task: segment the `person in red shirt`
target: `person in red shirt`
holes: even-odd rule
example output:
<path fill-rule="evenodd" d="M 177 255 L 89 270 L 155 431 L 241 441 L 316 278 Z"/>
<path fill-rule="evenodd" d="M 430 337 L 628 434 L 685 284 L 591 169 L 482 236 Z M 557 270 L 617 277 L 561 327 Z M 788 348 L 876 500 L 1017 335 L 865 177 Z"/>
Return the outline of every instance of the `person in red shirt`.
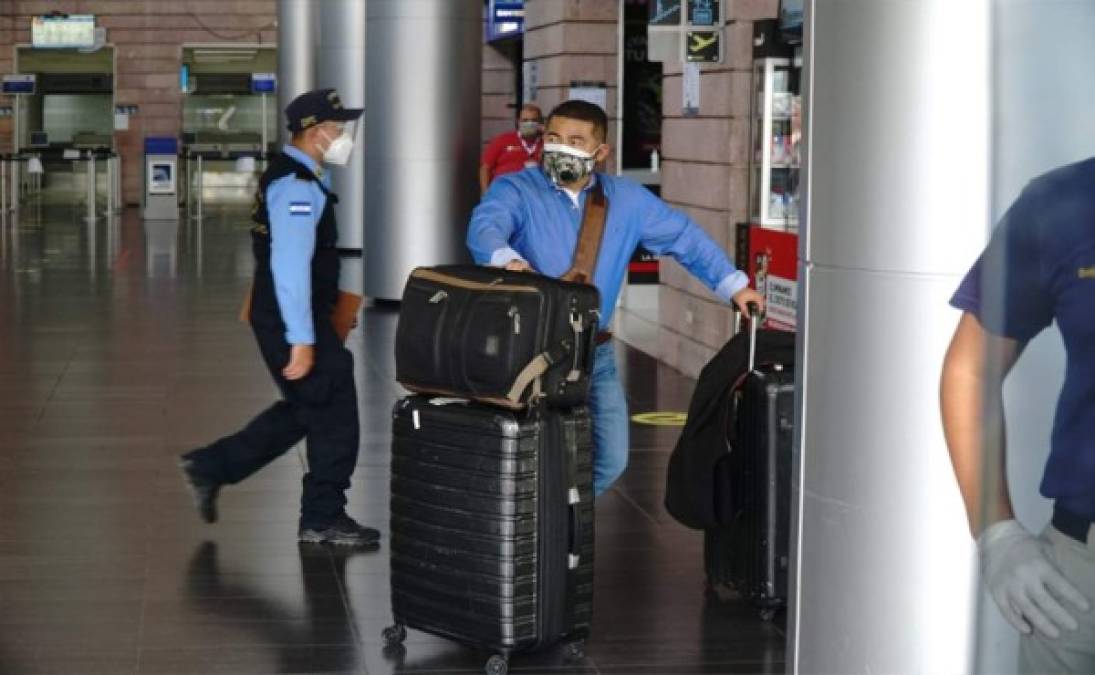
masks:
<path fill-rule="evenodd" d="M 493 179 L 503 174 L 516 172 L 531 166 L 538 166 L 542 156 L 543 115 L 541 109 L 534 104 L 524 104 L 519 111 L 516 123 L 516 130 L 500 134 L 491 141 L 483 152 L 479 175 L 481 193 L 485 193 Z"/>

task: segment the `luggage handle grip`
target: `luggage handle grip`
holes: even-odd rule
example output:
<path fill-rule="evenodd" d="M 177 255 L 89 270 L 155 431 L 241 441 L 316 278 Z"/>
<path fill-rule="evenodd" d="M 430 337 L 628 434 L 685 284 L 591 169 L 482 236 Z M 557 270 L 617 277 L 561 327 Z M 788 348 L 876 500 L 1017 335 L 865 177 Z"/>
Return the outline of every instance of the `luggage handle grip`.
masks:
<path fill-rule="evenodd" d="M 757 333 L 760 315 L 760 309 L 758 304 L 754 302 L 750 302 L 746 304 L 749 313 L 750 325 L 749 361 L 748 366 L 750 373 L 755 369 L 756 345 Z"/>
<path fill-rule="evenodd" d="M 580 559 L 580 549 L 582 537 L 582 530 L 580 514 L 578 508 L 580 504 L 580 495 L 577 487 L 571 487 L 568 492 L 568 507 L 570 518 L 570 530 L 568 564 L 568 569 L 575 569 L 579 563 Z"/>
<path fill-rule="evenodd" d="M 584 328 L 582 317 L 576 310 L 571 310 L 569 318 L 569 322 L 572 330 L 574 343 L 573 354 L 573 362 L 571 368 L 565 380 L 572 383 L 580 380 L 583 368 L 583 351 L 577 347 L 582 344 L 582 335 Z"/>
<path fill-rule="evenodd" d="M 748 302 L 746 308 L 749 315 L 749 330 L 750 336 L 749 343 L 748 372 L 752 372 L 755 368 L 756 344 L 757 333 L 760 320 L 763 316 L 760 310 L 759 304 L 755 302 Z M 741 324 L 741 312 L 737 305 L 734 305 L 735 317 L 735 333 L 740 332 Z"/>

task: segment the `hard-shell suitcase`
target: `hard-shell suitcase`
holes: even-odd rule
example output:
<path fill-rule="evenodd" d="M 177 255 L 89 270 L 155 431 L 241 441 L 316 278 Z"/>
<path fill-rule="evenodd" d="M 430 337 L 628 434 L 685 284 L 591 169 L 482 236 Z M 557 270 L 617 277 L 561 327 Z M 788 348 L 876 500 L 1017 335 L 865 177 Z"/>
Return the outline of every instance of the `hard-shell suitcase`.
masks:
<path fill-rule="evenodd" d="M 396 379 L 408 389 L 420 393 L 466 397 L 516 410 L 541 397 L 550 405 L 564 407 L 584 404 L 588 395 L 590 371 L 600 312 L 600 296 L 595 286 L 564 281 L 538 274 L 471 265 L 453 265 L 414 269 L 405 285 L 396 337 Z"/>
<path fill-rule="evenodd" d="M 562 410 L 537 406 L 530 411 L 516 412 L 472 402 L 412 396 L 397 402 L 393 414 L 393 444 L 391 490 L 391 591 L 394 625 L 385 630 L 384 639 L 389 645 L 402 643 L 408 626 L 494 652 L 485 669 L 492 675 L 507 672 L 509 655 L 567 642 L 568 656 L 580 659 L 592 618 L 593 544 L 592 437 L 589 413 L 584 407 Z"/>
<path fill-rule="evenodd" d="M 705 565 L 709 583 L 716 588 L 730 584 L 737 593 L 758 607 L 764 620 L 770 620 L 778 609 L 786 605 L 789 561 L 791 473 L 794 408 L 794 374 L 790 364 L 768 363 L 755 365 L 750 357 L 751 366 L 736 397 L 735 425 L 728 432 L 729 454 L 724 462 L 730 490 L 724 508 L 730 510 L 731 522 L 727 527 L 705 530 Z M 754 337 L 757 320 L 750 323 Z"/>

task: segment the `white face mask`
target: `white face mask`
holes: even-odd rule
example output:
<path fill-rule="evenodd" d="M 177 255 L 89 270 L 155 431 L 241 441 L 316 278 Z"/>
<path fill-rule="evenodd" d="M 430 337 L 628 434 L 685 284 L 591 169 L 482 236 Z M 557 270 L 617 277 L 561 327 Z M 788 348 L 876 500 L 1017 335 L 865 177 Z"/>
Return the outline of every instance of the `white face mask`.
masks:
<path fill-rule="evenodd" d="M 340 135 L 333 140 L 329 138 L 325 132 L 321 132 L 325 138 L 329 141 L 327 148 L 323 150 L 323 161 L 328 164 L 339 166 L 343 166 L 347 164 L 352 152 L 354 145 L 351 128 L 347 127 Z"/>

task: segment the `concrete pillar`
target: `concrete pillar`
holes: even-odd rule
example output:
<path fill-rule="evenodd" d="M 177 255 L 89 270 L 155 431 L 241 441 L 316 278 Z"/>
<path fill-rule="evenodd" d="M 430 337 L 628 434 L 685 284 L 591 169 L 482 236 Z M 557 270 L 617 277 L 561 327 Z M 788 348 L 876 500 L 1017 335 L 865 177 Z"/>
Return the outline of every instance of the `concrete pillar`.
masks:
<path fill-rule="evenodd" d="M 344 107 L 361 108 L 365 106 L 365 70 L 366 0 L 326 0 L 318 5 L 318 60 L 316 66 L 316 88 L 332 87 L 338 90 Z M 341 249 L 362 250 L 364 237 L 364 157 L 360 122 L 355 140 L 357 146 L 346 167 L 330 167 L 333 191 L 339 195 L 336 213 L 339 230 L 337 246 Z"/>
<path fill-rule="evenodd" d="M 278 32 L 278 121 L 279 137 L 283 145 L 289 141 L 289 133 L 285 126 L 284 110 L 290 101 L 300 94 L 315 88 L 316 42 L 316 10 L 322 4 L 311 0 L 278 0 L 277 14 Z"/>
<path fill-rule="evenodd" d="M 477 171 L 479 149 L 483 3 L 479 0 L 368 0 L 368 16 L 365 133 L 365 295 L 382 299 L 400 299 L 406 276 L 414 266 L 457 262 L 469 259 L 464 242 L 468 217 L 478 198 Z"/>
<path fill-rule="evenodd" d="M 806 22 L 804 227 L 800 231 L 799 391 L 792 534 L 793 562 L 788 664 L 795 673 L 959 673 L 969 668 L 972 600 L 972 545 L 942 433 L 938 400 L 940 368 L 958 317 L 947 301 L 985 242 L 990 223 L 989 0 L 926 0 L 902 2 L 808 0 Z"/>

